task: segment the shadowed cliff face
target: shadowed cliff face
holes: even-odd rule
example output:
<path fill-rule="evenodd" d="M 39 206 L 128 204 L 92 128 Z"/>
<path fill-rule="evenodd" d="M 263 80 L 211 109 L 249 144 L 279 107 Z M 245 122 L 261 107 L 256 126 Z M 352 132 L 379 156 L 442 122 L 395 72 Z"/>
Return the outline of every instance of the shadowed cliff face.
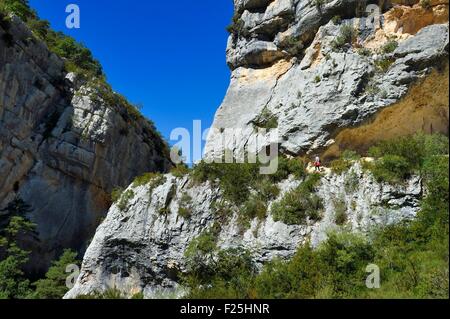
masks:
<path fill-rule="evenodd" d="M 125 105 L 111 105 L 99 98 L 93 98 L 93 89 L 89 83 L 82 83 L 72 74 L 66 75 L 63 61 L 48 50 L 44 44 L 36 39 L 22 22 L 15 17 L 6 29 L 0 26 L 0 210 L 18 196 L 32 207 L 28 216 L 36 223 L 40 242 L 34 243 L 33 270 L 45 270 L 51 260 L 65 248 L 71 247 L 82 251 L 110 205 L 110 193 L 113 187 L 128 185 L 134 177 L 148 171 L 165 171 L 171 166 L 166 147 L 150 122 L 140 117 L 135 117 Z M 7 211 L 0 211 L 0 218 L 6 218 Z"/>
<path fill-rule="evenodd" d="M 415 2 L 383 1 L 381 15 L 374 18 L 360 17 L 361 10 L 357 5 L 379 3 L 368 1 L 325 1 L 319 6 L 308 0 L 275 0 L 271 1 L 235 1 L 236 11 L 227 51 L 227 59 L 232 72 L 231 82 L 226 96 L 216 115 L 206 147 L 207 157 L 223 150 L 216 145 L 224 138 L 222 131 L 228 128 L 241 128 L 245 134 L 233 143 L 229 142 L 224 148 L 241 151 L 249 147 L 262 116 L 269 113 L 275 118 L 278 125 L 278 142 L 282 152 L 294 155 L 321 154 L 331 147 L 336 150 L 344 130 L 361 126 L 376 120 L 381 111 L 402 103 L 411 110 L 421 106 L 422 122 L 435 131 L 447 134 L 449 125 L 442 124 L 448 119 L 448 101 L 448 90 L 436 90 L 432 99 L 426 103 L 408 95 L 421 90 L 429 90 L 424 79 L 430 77 L 448 77 L 448 1 L 431 1 L 431 7 L 426 9 Z M 341 43 L 344 25 L 352 31 L 351 41 Z M 414 130 L 420 129 L 418 113 L 402 111 L 404 115 L 410 114 L 415 120 Z M 360 138 L 358 147 L 366 148 L 379 138 L 365 141 Z M 383 135 L 373 131 L 378 126 L 373 126 L 372 135 L 382 139 Z M 423 89 L 411 89 L 425 84 Z M 267 145 L 258 145 L 262 149 Z"/>

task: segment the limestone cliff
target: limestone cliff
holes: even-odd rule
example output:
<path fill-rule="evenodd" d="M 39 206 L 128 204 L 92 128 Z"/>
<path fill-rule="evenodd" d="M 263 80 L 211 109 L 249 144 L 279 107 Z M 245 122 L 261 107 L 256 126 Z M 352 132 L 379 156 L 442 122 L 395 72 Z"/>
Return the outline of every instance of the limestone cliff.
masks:
<path fill-rule="evenodd" d="M 122 103 L 112 105 L 93 93 L 95 89 L 90 83 L 80 81 L 74 74 L 65 74 L 63 60 L 49 51 L 44 43 L 36 39 L 28 28 L 15 16 L 11 22 L 0 25 L 0 218 L 7 213 L 4 208 L 16 198 L 20 198 L 31 207 L 28 215 L 37 225 L 40 241 L 34 244 L 33 270 L 46 270 L 50 261 L 59 255 L 63 248 L 74 248 L 82 251 L 111 204 L 109 195 L 113 187 L 128 185 L 135 176 L 147 171 L 165 171 L 171 166 L 166 146 L 151 123 L 135 113 L 129 106 Z"/>
<path fill-rule="evenodd" d="M 226 96 L 215 117 L 214 128 L 207 141 L 206 156 L 214 154 L 224 128 L 245 128 L 247 135 L 230 149 L 243 150 L 256 129 L 275 119 L 281 137 L 278 143 L 284 153 L 298 156 L 321 152 L 329 159 L 337 156 L 343 147 L 364 151 L 377 141 L 418 131 L 448 133 L 448 1 L 431 1 L 431 7 L 425 9 L 414 1 L 381 1 L 382 16 L 374 21 L 364 18 L 356 5 L 369 4 L 373 1 L 340 0 L 320 1 L 298 0 L 235 0 L 235 13 L 227 50 L 227 60 L 232 72 L 231 84 Z M 275 257 L 288 258 L 294 254 L 299 244 L 309 240 L 315 245 L 324 240 L 329 229 L 344 227 L 352 231 L 366 231 L 375 225 L 395 222 L 414 217 L 419 209 L 418 204 L 424 193 L 419 177 L 413 177 L 402 186 L 393 186 L 378 182 L 356 162 L 348 172 L 341 174 L 326 172 L 315 191 L 323 203 L 319 220 L 307 220 L 303 225 L 290 225 L 273 219 L 273 205 L 302 181 L 291 176 L 278 184 L 281 194 L 270 202 L 267 219 L 253 219 L 248 229 L 243 228 L 238 216 L 237 207 L 225 202 L 225 208 L 217 204 L 223 202 L 223 191 L 212 183 L 194 184 L 190 177 L 176 177 L 170 174 L 146 185 L 130 186 L 125 203 L 114 205 L 98 230 L 84 258 L 81 274 L 75 286 L 65 297 L 70 298 L 115 287 L 130 295 L 142 291 L 147 298 L 182 296 L 183 288 L 179 286 L 179 276 L 186 271 L 184 252 L 192 240 L 218 223 L 217 243 L 220 248 L 237 247 L 249 249 L 259 265 Z M 335 212 L 339 209 L 348 216 L 345 222 L 337 224 Z M 351 29 L 344 25 L 352 25 L 351 38 L 346 40 L 344 33 Z M 187 206 L 189 215 L 180 212 Z M 228 219 L 223 220 L 223 208 Z"/>
<path fill-rule="evenodd" d="M 419 209 L 419 201 L 422 195 L 421 179 L 414 177 L 401 187 L 377 183 L 370 174 L 363 172 L 360 164 L 356 164 L 346 173 L 341 175 L 329 174 L 324 177 L 317 189 L 317 193 L 325 204 L 319 222 L 310 221 L 303 225 L 288 225 L 279 221 L 275 222 L 271 214 L 263 221 L 252 220 L 250 228 L 246 229 L 239 220 L 237 211 L 230 205 L 226 203 L 227 219 L 219 212 L 217 204 L 223 198 L 219 189 L 209 183 L 193 186 L 188 177 L 178 178 L 167 174 L 165 182 L 155 188 L 150 184 L 137 187 L 129 186 L 134 195 L 123 210 L 114 205 L 99 228 L 84 257 L 81 273 L 74 288 L 65 296 L 69 298 L 115 288 L 130 296 L 143 291 L 145 298 L 168 298 L 181 297 L 185 291 L 179 284 L 180 275 L 186 271 L 184 253 L 190 242 L 205 231 L 214 227 L 214 223 L 220 223 L 221 227 L 217 244 L 219 248 L 238 248 L 251 250 L 256 263 L 260 265 L 276 257 L 287 258 L 294 256 L 298 246 L 309 239 L 314 246 L 325 239 L 328 231 L 344 227 L 356 231 L 366 231 L 375 225 L 385 225 L 414 217 Z M 270 204 L 280 200 L 285 193 L 299 185 L 302 182 L 291 177 L 279 184 L 282 194 Z M 344 225 L 336 225 L 336 205 L 342 205 L 344 212 L 348 217 Z M 189 204 L 190 214 L 183 217 L 179 212 L 181 207 L 186 205 L 183 200 L 184 193 L 191 197 Z M 350 180 L 354 180 L 355 185 L 348 186 Z"/>
<path fill-rule="evenodd" d="M 228 41 L 227 58 L 232 72 L 231 83 L 223 103 L 217 111 L 206 149 L 207 156 L 222 150 L 216 146 L 227 128 L 244 128 L 244 136 L 232 145 L 228 142 L 224 147 L 240 151 L 247 148 L 255 128 L 263 127 L 261 117 L 271 116 L 278 123 L 279 136 L 276 142 L 284 152 L 294 155 L 322 153 L 333 147 L 325 154 L 329 159 L 338 155 L 340 148 L 363 149 L 378 140 L 419 131 L 448 133 L 448 24 L 441 24 L 448 22 L 448 1 L 432 1 L 429 8 L 425 9 L 420 5 L 393 5 L 387 1 L 312 1 L 308 0 L 244 1 L 235 0 L 236 9 L 232 33 Z M 363 125 L 370 131 L 362 140 L 353 145 L 355 134 L 348 131 Z M 380 15 L 375 14 L 363 15 L 365 8 L 358 10 L 358 5 L 379 4 Z M 382 112 L 389 112 L 392 123 L 375 123 Z M 400 107 L 405 113 L 405 108 L 411 109 L 407 116 L 414 120 L 406 122 L 397 120 L 403 116 Z M 436 89 L 430 90 L 429 82 L 436 84 Z M 345 42 L 343 32 L 350 38 Z"/>

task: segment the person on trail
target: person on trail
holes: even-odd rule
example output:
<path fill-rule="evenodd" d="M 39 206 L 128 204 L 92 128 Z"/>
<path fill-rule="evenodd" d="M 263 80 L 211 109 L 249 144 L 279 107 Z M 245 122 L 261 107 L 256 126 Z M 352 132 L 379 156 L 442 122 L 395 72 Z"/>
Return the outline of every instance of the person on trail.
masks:
<path fill-rule="evenodd" d="M 321 170 L 321 161 L 319 156 L 316 156 L 314 164 L 315 170 L 316 172 L 320 172 Z"/>

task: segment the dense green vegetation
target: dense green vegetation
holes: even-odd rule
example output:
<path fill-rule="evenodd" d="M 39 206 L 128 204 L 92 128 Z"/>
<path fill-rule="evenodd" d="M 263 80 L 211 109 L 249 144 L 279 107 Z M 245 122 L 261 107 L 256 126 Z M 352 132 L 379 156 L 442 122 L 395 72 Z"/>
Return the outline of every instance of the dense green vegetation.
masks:
<path fill-rule="evenodd" d="M 448 155 L 449 149 L 448 138 L 441 135 L 435 135 L 415 134 L 417 135 L 401 137 L 391 140 L 382 142 L 368 150 L 369 156 L 376 158 L 375 163 L 364 165 L 370 169 L 376 179 L 381 182 L 382 181 L 393 183 L 402 182 L 413 174 L 423 174 L 426 167 L 432 163 L 437 162 L 444 156 Z"/>
<path fill-rule="evenodd" d="M 77 263 L 76 258 L 76 253 L 66 250 L 58 261 L 55 261 L 48 271 L 44 279 L 39 280 L 31 284 L 24 269 L 29 260 L 30 252 L 23 248 L 23 239 L 29 238 L 33 238 L 36 234 L 35 230 L 36 226 L 25 217 L 30 208 L 21 198 L 15 198 L 7 207 L 5 211 L 7 218 L 6 225 L 0 228 L 0 299 L 18 299 L 31 298 L 48 299 L 61 298 L 69 290 L 66 286 L 66 279 L 68 275 L 65 271 L 68 265 Z"/>
<path fill-rule="evenodd" d="M 320 214 L 323 207 L 321 200 L 315 193 L 315 188 L 320 179 L 320 174 L 311 174 L 306 180 L 293 190 L 286 193 L 284 197 L 278 202 L 274 203 L 272 207 L 272 213 L 275 221 L 281 221 L 289 225 L 296 224 L 305 224 L 308 220 L 312 221 L 316 221 L 321 218 Z"/>
<path fill-rule="evenodd" d="M 449 262 L 449 213 L 448 209 L 449 185 L 448 138 L 438 135 L 419 135 L 404 137 L 380 143 L 369 151 L 376 159 L 374 171 L 381 179 L 395 182 L 413 174 L 420 174 L 427 189 L 426 196 L 422 199 L 421 210 L 416 219 L 398 224 L 381 226 L 365 236 L 348 233 L 344 230 L 330 234 L 328 239 L 315 250 L 308 244 L 299 248 L 295 256 L 289 261 L 275 260 L 265 265 L 260 273 L 255 272 L 255 266 L 251 261 L 251 253 L 242 250 L 232 251 L 218 251 L 212 233 L 202 239 L 202 245 L 191 245 L 187 256 L 208 252 L 210 262 L 203 262 L 200 270 L 193 268 L 185 278 L 185 284 L 191 288 L 188 298 L 449 298 L 449 280 L 448 276 Z M 368 274 L 365 268 L 370 264 L 376 264 L 381 270 L 381 287 L 377 289 L 368 289 L 365 284 Z M 336 217 L 342 224 L 346 218 L 339 211 L 340 201 L 336 201 L 337 211 Z M 400 157 L 402 165 L 394 165 L 385 158 Z M 199 274 L 208 274 L 205 278 Z"/>
<path fill-rule="evenodd" d="M 44 279 L 41 279 L 32 284 L 36 287 L 34 292 L 29 297 L 36 299 L 59 299 L 66 294 L 69 290 L 66 285 L 66 280 L 69 274 L 65 271 L 68 265 L 75 265 L 79 263 L 77 260 L 77 253 L 70 250 L 65 250 L 61 256 L 59 260 L 53 262 L 52 265 L 47 272 Z"/>
<path fill-rule="evenodd" d="M 261 164 L 257 163 L 224 163 L 207 163 L 203 161 L 196 165 L 191 173 L 192 178 L 196 182 L 204 182 L 209 181 L 218 186 L 222 190 L 224 198 L 228 203 L 235 207 L 239 214 L 243 228 L 248 227 L 251 220 L 257 217 L 261 219 L 265 218 L 269 202 L 278 196 L 279 190 L 276 184 L 291 175 L 299 179 L 305 176 L 305 172 L 304 163 L 297 159 L 289 159 L 283 156 L 278 156 L 278 168 L 276 173 L 271 175 L 262 175 L 259 170 Z"/>
<path fill-rule="evenodd" d="M 330 167 L 334 173 L 339 174 L 340 174 L 346 171 L 352 166 L 353 162 L 359 159 L 361 157 L 356 152 L 347 150 L 341 154 L 340 158 L 335 160 L 331 162 Z"/>

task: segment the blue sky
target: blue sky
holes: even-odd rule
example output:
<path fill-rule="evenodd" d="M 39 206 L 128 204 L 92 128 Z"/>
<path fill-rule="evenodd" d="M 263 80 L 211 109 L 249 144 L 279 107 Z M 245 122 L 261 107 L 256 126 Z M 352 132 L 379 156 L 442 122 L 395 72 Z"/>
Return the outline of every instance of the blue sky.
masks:
<path fill-rule="evenodd" d="M 144 104 L 143 114 L 154 121 L 158 129 L 168 141 L 172 128 L 183 127 L 192 131 L 192 120 L 201 120 L 204 129 L 211 125 L 215 111 L 223 100 L 228 86 L 230 73 L 225 60 L 225 50 L 228 35 L 225 28 L 231 20 L 233 9 L 232 0 L 194 0 L 151 1 L 135 0 L 120 1 L 92 0 L 30 0 L 30 5 L 35 8 L 42 19 L 49 20 L 53 29 L 64 32 L 85 44 L 102 64 L 108 80 L 116 91 L 126 96 L 131 102 Z M 81 12 L 81 28 L 69 30 L 65 25 L 66 15 L 65 8 L 70 3 L 78 4 Z"/>

